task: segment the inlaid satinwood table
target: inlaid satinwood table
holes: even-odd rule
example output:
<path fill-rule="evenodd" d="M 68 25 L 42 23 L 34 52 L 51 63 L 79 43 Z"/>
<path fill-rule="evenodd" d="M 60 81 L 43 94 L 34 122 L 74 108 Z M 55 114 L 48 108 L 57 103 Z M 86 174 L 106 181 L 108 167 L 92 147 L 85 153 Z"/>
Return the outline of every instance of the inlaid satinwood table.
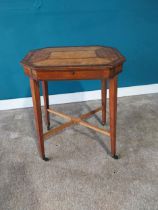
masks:
<path fill-rule="evenodd" d="M 22 66 L 23 64 L 25 74 L 30 77 L 30 83 L 34 110 L 36 130 L 37 133 L 39 152 L 40 155 L 43 160 L 49 160 L 45 156 L 44 142 L 47 138 L 56 133 L 72 125 L 79 124 L 102 134 L 109 136 L 111 141 L 111 154 L 113 158 L 117 159 L 118 157 L 116 154 L 116 126 L 117 104 L 117 78 L 118 74 L 122 71 L 122 67 L 125 59 L 117 49 L 109 47 L 99 46 L 86 46 L 82 47 L 62 47 L 56 48 L 52 47 L 34 50 L 29 52 L 26 56 L 21 62 Z M 49 108 L 48 85 L 49 80 L 101 80 L 101 91 L 102 105 L 101 107 L 89 112 L 90 113 L 83 114 L 79 117 L 73 117 L 63 113 L 55 111 L 54 109 Z M 107 80 L 109 80 L 109 99 L 110 121 L 110 127 L 109 131 L 91 124 L 83 120 L 100 111 L 102 111 L 102 124 L 105 125 L 106 121 L 106 107 L 107 85 Z M 44 101 L 45 119 L 48 131 L 44 134 L 43 131 L 41 109 L 39 86 L 40 80 L 42 83 Z M 50 122 L 49 113 L 52 113 L 58 116 L 68 119 L 69 121 L 57 127 L 50 129 Z"/>

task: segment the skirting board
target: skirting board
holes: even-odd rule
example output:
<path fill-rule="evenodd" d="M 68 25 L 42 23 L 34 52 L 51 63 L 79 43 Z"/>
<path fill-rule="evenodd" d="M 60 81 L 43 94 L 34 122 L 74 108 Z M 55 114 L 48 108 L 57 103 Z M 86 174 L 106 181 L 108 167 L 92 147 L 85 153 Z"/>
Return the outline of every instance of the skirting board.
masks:
<path fill-rule="evenodd" d="M 79 102 L 91 100 L 97 100 L 101 99 L 101 92 L 100 90 L 97 90 L 93 91 L 89 91 L 72 93 L 60 94 L 54 95 L 50 95 L 49 97 L 49 101 L 50 105 L 53 104 L 62 104 L 66 103 Z M 150 85 L 134 86 L 130 87 L 126 87 L 118 88 L 118 97 L 130 96 L 137 95 L 154 93 L 158 93 L 158 84 L 152 84 Z M 0 110 L 8 110 L 12 109 L 23 108 L 32 107 L 32 100 L 31 96 L 26 98 L 11 99 L 5 100 L 0 100 Z M 41 105 L 43 105 L 43 98 L 41 95 Z M 109 97 L 109 93 L 107 93 L 107 97 Z"/>

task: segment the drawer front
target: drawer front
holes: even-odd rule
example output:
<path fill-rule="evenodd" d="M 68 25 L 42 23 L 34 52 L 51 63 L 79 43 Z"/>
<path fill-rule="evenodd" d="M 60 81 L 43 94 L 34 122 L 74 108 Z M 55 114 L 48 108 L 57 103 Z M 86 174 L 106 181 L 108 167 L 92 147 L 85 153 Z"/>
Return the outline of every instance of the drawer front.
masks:
<path fill-rule="evenodd" d="M 110 74 L 110 72 L 106 70 L 97 70 L 99 71 L 94 70 L 90 71 L 91 70 L 83 71 L 79 71 L 73 70 L 75 71 L 41 71 L 31 72 L 33 73 L 33 77 L 38 79 L 39 80 L 77 80 L 96 79 L 109 78 Z"/>

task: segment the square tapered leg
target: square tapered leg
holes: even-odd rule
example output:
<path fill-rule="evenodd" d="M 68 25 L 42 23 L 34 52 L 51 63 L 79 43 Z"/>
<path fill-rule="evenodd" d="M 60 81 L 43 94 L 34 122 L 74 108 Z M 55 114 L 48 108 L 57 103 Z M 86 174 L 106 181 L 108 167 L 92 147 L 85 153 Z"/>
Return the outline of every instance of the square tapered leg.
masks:
<path fill-rule="evenodd" d="M 118 159 L 118 156 L 116 154 L 116 126 L 117 110 L 117 76 L 114 76 L 116 77 L 110 79 L 109 97 L 109 101 L 110 105 L 109 104 L 110 112 L 110 130 L 111 146 L 111 154 L 113 158 Z"/>
<path fill-rule="evenodd" d="M 105 125 L 106 123 L 106 105 L 107 91 L 107 84 L 106 79 L 102 79 L 101 82 L 101 93 L 102 107 L 102 125 Z"/>
<path fill-rule="evenodd" d="M 51 129 L 50 128 L 50 118 L 48 110 L 49 108 L 49 103 L 48 88 L 48 82 L 46 81 L 42 81 L 43 96 L 44 100 L 44 105 L 45 117 L 45 121 L 47 126 L 47 130 Z"/>
<path fill-rule="evenodd" d="M 30 84 L 32 95 L 33 106 L 34 110 L 35 122 L 36 129 L 38 141 L 38 147 L 39 153 L 41 157 L 43 160 L 47 160 L 47 158 L 45 158 L 45 154 L 44 143 L 43 136 L 42 119 L 41 107 L 40 98 L 39 85 L 39 81 L 37 81 L 31 78 L 30 80 Z"/>

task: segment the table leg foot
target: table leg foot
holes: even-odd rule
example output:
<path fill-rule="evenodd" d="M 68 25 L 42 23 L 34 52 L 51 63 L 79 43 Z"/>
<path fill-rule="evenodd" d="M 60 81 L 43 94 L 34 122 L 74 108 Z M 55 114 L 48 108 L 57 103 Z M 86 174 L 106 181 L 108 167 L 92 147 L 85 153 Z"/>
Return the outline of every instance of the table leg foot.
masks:
<path fill-rule="evenodd" d="M 47 130 L 50 130 L 50 122 L 47 126 Z"/>
<path fill-rule="evenodd" d="M 43 159 L 44 161 L 48 161 L 50 160 L 46 157 L 44 157 Z"/>
<path fill-rule="evenodd" d="M 103 127 L 106 123 L 107 122 L 102 122 Z"/>
<path fill-rule="evenodd" d="M 115 159 L 119 159 L 119 156 L 117 155 L 113 155 L 112 158 Z"/>

